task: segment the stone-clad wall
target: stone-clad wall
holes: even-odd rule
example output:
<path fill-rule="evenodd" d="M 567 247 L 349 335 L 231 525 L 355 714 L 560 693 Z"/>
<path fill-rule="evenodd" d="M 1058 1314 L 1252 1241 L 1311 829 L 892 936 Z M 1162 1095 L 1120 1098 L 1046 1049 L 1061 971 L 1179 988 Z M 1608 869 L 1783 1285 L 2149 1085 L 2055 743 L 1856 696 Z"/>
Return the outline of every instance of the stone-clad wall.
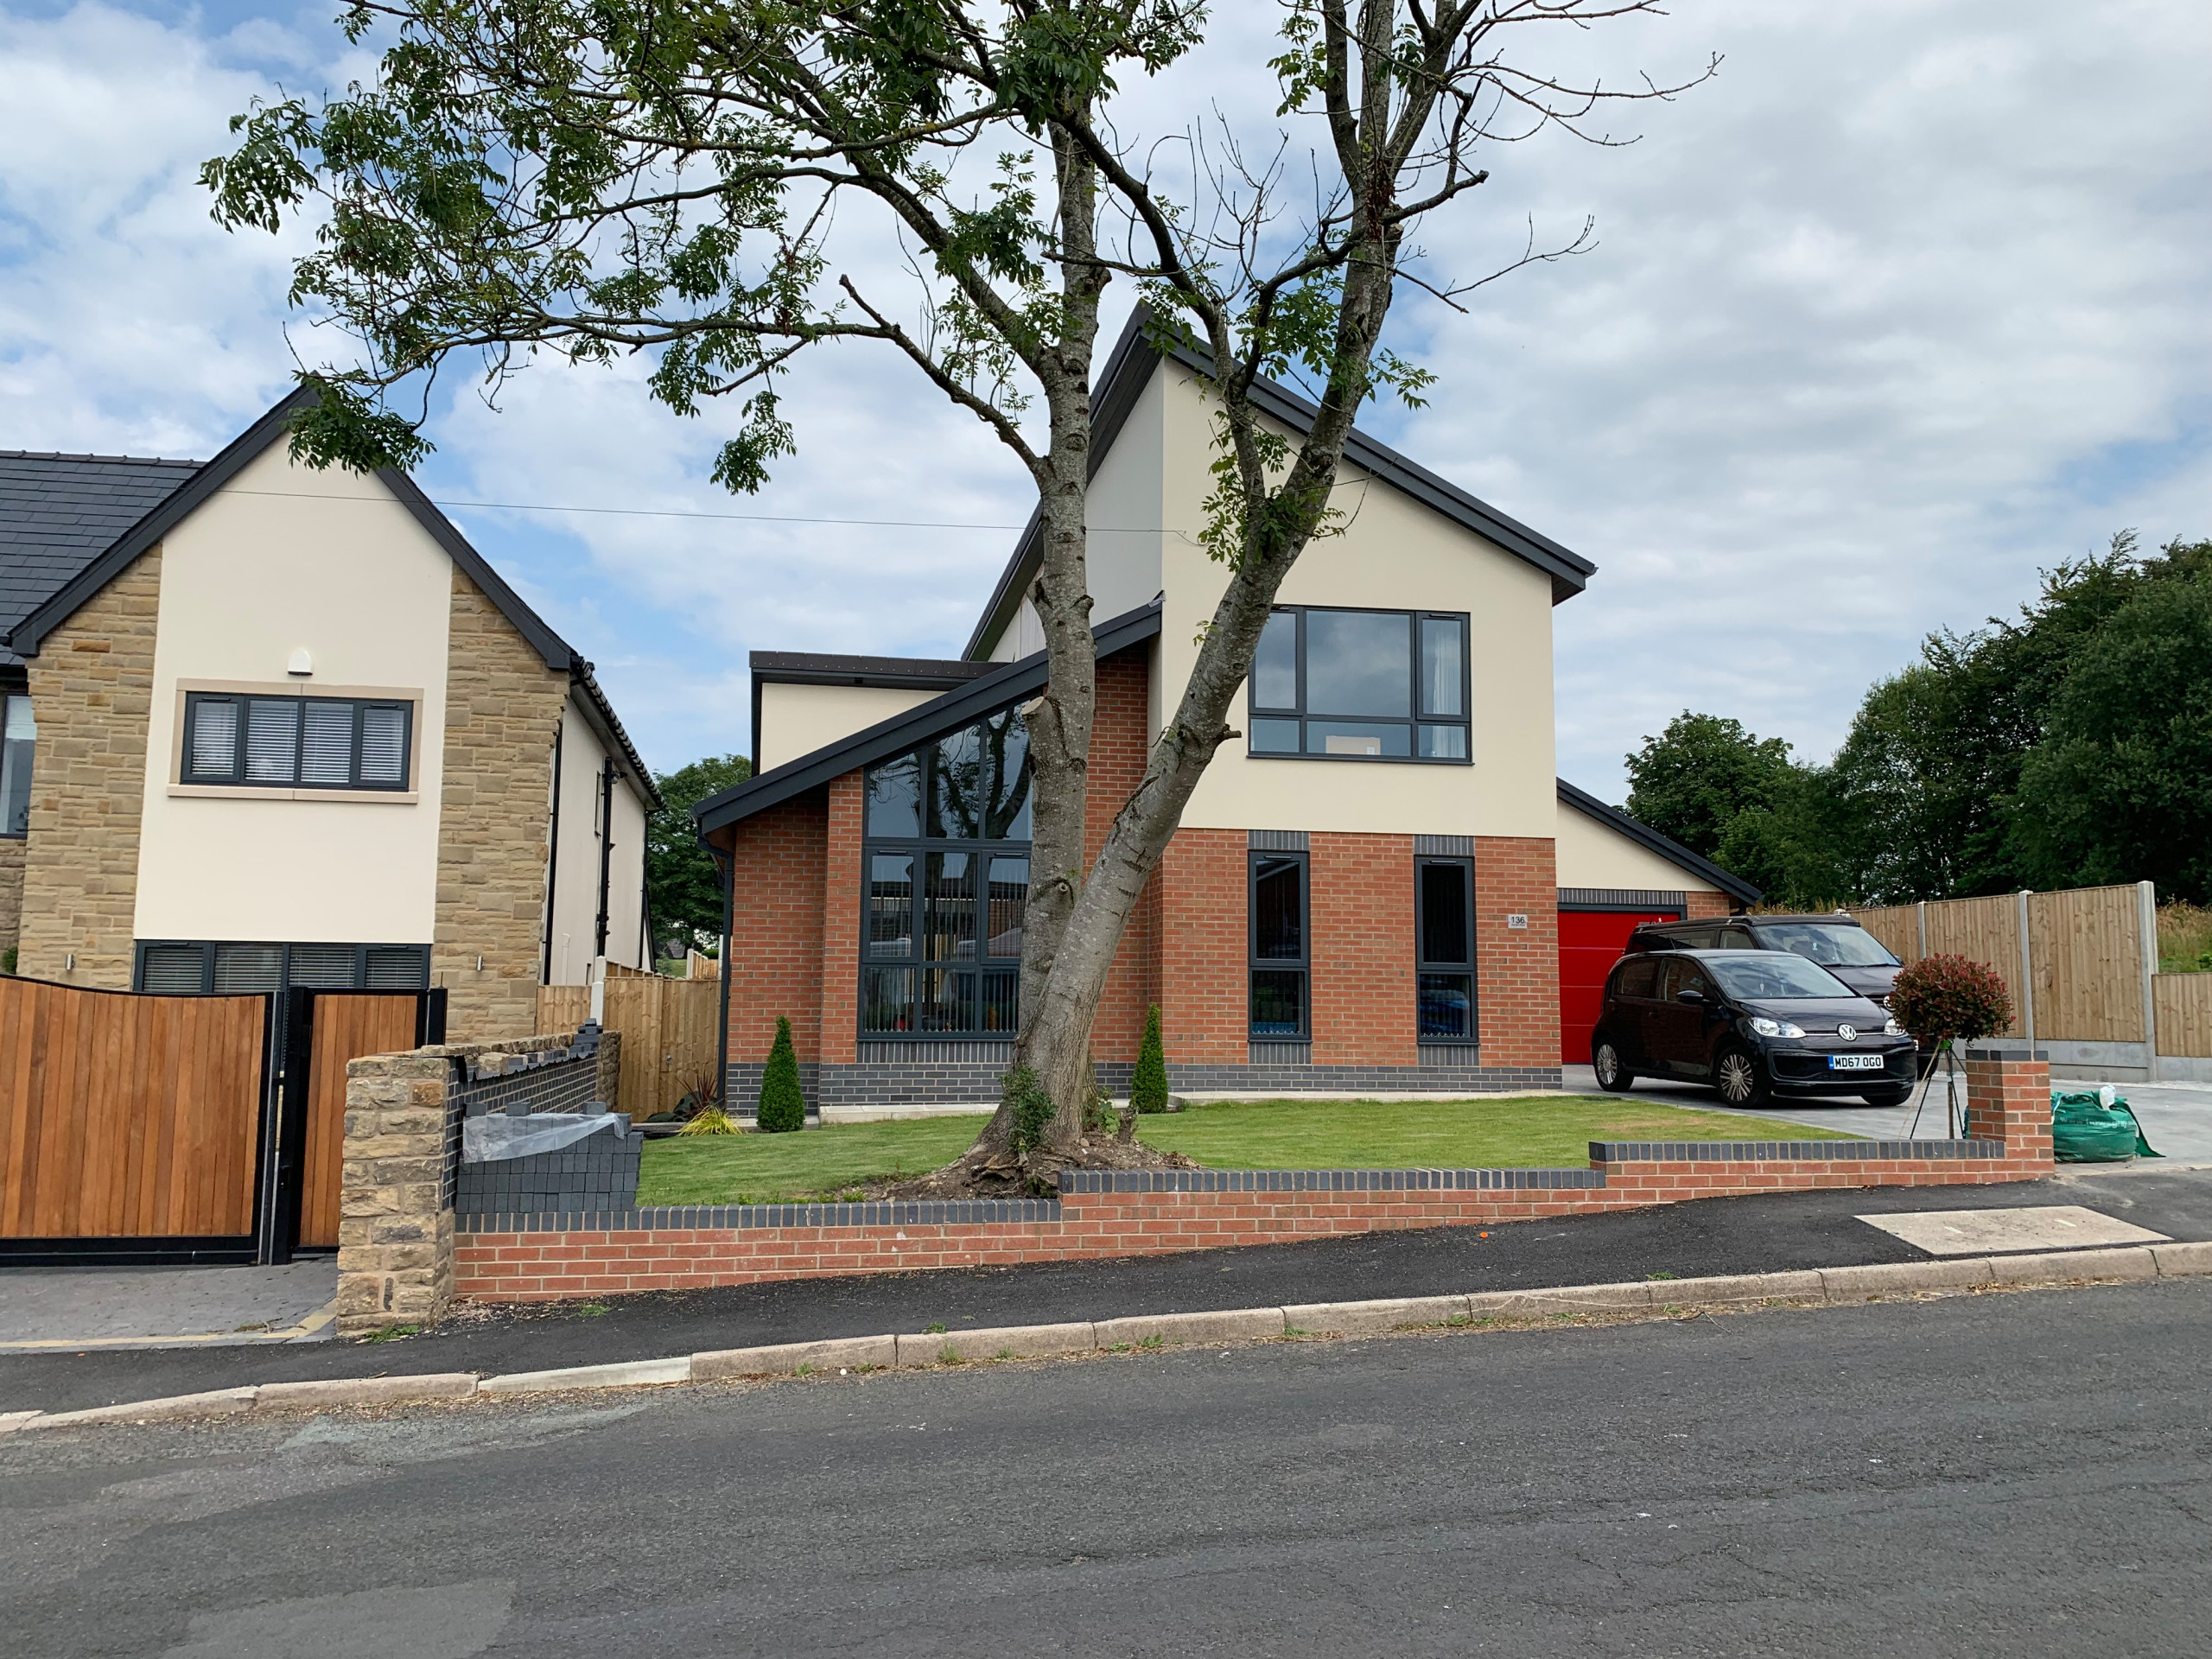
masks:
<path fill-rule="evenodd" d="M 157 547 L 143 555 L 48 637 L 28 665 L 31 696 L 41 734 L 35 753 L 29 836 L 24 843 L 19 973 L 96 989 L 130 989 L 133 977 L 136 893 L 160 588 L 161 555 Z"/>
<path fill-rule="evenodd" d="M 435 922 L 432 953 L 433 982 L 448 990 L 448 1032 L 459 1041 L 493 1040 L 531 1032 L 542 963 L 552 754 L 569 690 L 568 674 L 554 671 L 458 567 L 453 582 Z"/>
<path fill-rule="evenodd" d="M 20 838 L 0 839 L 0 953 L 17 945 L 20 927 L 21 906 L 27 843 Z"/>
<path fill-rule="evenodd" d="M 492 1054 L 516 1054 L 569 1047 L 573 1033 L 498 1042 L 434 1046 L 406 1052 L 357 1058 L 348 1063 L 341 1181 L 338 1334 L 366 1335 L 394 1325 L 429 1324 L 442 1315 L 453 1295 L 454 1220 L 461 1120 L 468 1084 L 464 1061 Z"/>

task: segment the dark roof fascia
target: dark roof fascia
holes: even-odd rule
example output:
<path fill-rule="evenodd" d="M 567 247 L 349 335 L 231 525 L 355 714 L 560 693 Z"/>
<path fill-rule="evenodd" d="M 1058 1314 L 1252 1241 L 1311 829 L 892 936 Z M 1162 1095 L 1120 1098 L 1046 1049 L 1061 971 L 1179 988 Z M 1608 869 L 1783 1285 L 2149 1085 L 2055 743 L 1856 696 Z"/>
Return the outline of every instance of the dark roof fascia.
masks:
<path fill-rule="evenodd" d="M 569 671 L 572 688 L 583 693 L 578 706 L 588 726 L 610 751 L 618 750 L 629 766 L 626 780 L 632 783 L 649 812 L 665 809 L 666 804 L 648 770 L 595 677 L 593 664 L 579 658 Z"/>
<path fill-rule="evenodd" d="M 1355 429 L 1345 442 L 1344 456 L 1359 467 L 1546 572 L 1551 577 L 1554 606 L 1582 591 L 1598 566 Z M 1095 474 L 1162 357 L 1142 335 L 1149 312 L 1141 306 L 1132 315 L 1110 355 L 1095 398 L 1090 474 Z M 992 648 L 1010 621 L 1033 572 L 1040 545 L 1039 519 L 1033 512 L 963 653 L 972 657 Z M 1262 378 L 1253 383 L 1252 401 L 1262 412 L 1296 432 L 1308 432 L 1319 411 L 1316 405 L 1280 384 Z M 1211 356 L 1203 349 L 1178 343 L 1165 353 L 1204 377 L 1213 372 Z"/>
<path fill-rule="evenodd" d="M 107 585 L 288 430 L 294 413 L 315 401 L 317 394 L 303 386 L 283 399 L 153 508 L 105 551 L 15 626 L 4 641 L 12 650 L 27 658 L 37 654 L 44 639 Z"/>
<path fill-rule="evenodd" d="M 918 659 L 755 651 L 749 654 L 749 665 L 754 680 L 769 683 L 852 685 L 892 689 L 950 690 L 992 671 L 995 665 L 967 660 Z"/>
<path fill-rule="evenodd" d="M 701 801 L 692 810 L 700 838 L 811 791 L 853 771 L 911 749 L 971 723 L 996 709 L 1043 690 L 1047 681 L 1046 654 L 1040 652 L 995 670 L 929 702 Z M 1102 659 L 1158 636 L 1160 626 L 1160 607 L 1149 604 L 1108 620 L 1094 631 L 1096 655 Z"/>
<path fill-rule="evenodd" d="M 1758 902 L 1764 896 L 1763 891 L 1623 811 L 1562 779 L 1556 779 L 1559 799 L 1632 840 L 1655 854 L 1700 877 L 1738 900 L 1748 904 Z"/>

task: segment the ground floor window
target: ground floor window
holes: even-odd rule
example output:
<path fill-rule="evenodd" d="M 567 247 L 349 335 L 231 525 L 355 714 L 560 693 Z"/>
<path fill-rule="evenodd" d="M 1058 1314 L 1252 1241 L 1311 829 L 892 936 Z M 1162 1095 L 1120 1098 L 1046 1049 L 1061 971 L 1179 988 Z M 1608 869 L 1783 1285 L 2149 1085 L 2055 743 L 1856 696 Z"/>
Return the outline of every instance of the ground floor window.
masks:
<path fill-rule="evenodd" d="M 411 991 L 429 988 L 430 947 L 427 944 L 139 941 L 134 988 L 148 994 L 195 995 L 282 994 L 292 988 Z"/>
<path fill-rule="evenodd" d="M 1256 852 L 1250 855 L 1249 870 L 1249 1032 L 1253 1039 L 1267 1040 L 1301 1039 L 1309 1036 L 1308 860 L 1303 853 Z"/>
<path fill-rule="evenodd" d="M 27 836 L 35 729 L 30 698 L 23 692 L 0 692 L 0 836 L 20 837 Z"/>
<path fill-rule="evenodd" d="M 1419 1040 L 1429 1043 L 1471 1042 L 1476 1037 L 1473 964 L 1472 869 L 1471 861 L 1459 858 L 1420 859 L 1416 865 L 1417 1024 Z"/>

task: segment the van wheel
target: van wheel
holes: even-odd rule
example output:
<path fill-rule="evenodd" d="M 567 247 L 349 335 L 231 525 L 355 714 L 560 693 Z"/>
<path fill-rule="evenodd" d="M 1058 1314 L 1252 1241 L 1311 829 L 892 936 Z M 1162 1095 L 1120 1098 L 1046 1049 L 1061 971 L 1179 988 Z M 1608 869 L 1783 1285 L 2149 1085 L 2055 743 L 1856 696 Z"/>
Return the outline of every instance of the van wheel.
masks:
<path fill-rule="evenodd" d="M 1599 1086 L 1607 1092 L 1622 1093 L 1632 1088 L 1635 1078 L 1623 1063 L 1618 1049 L 1611 1038 L 1601 1034 L 1593 1040 L 1592 1053 L 1592 1064 Z"/>
<path fill-rule="evenodd" d="M 1734 1108 L 1759 1108 L 1767 1104 L 1771 1093 L 1769 1081 L 1757 1057 L 1740 1046 L 1731 1046 L 1722 1051 L 1714 1071 L 1714 1084 L 1725 1102 Z"/>

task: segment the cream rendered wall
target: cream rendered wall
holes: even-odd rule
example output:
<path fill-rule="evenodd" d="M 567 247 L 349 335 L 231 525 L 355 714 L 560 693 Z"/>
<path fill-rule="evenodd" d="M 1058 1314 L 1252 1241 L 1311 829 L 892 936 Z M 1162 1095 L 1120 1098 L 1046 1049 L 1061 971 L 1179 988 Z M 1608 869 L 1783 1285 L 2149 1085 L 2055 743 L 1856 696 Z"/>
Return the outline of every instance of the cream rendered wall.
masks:
<path fill-rule="evenodd" d="M 1551 585 L 1548 575 L 1401 493 L 1347 466 L 1334 499 L 1351 520 L 1344 533 L 1310 543 L 1281 590 L 1282 603 L 1465 611 L 1471 616 L 1471 767 L 1249 757 L 1241 738 L 1222 747 L 1196 791 L 1182 822 L 1193 827 L 1550 838 L 1557 820 L 1554 735 Z M 1162 396 L 1163 524 L 1193 532 L 1160 537 L 1166 593 L 1156 660 L 1154 721 L 1168 720 L 1196 655 L 1195 638 L 1225 589 L 1228 572 L 1195 544 L 1212 455 L 1210 410 L 1188 372 L 1171 361 L 1153 379 Z M 1240 690 L 1229 716 L 1236 730 L 1246 728 L 1245 699 Z"/>
<path fill-rule="evenodd" d="M 294 466 L 282 444 L 273 446 L 165 537 L 134 927 L 138 938 L 428 944 L 433 939 L 452 566 L 449 558 L 375 478 Z M 232 681 L 310 695 L 319 686 L 419 691 L 412 801 L 188 798 L 175 795 L 178 681 Z M 301 647 L 312 654 L 313 676 L 292 679 L 287 661 Z"/>
<path fill-rule="evenodd" d="M 626 783 L 618 783 L 613 798 L 613 844 L 608 894 L 609 926 L 607 950 L 610 960 L 650 970 L 652 964 L 651 944 L 644 938 L 644 861 L 647 812 L 642 798 Z"/>
<path fill-rule="evenodd" d="M 943 692 L 927 690 L 849 685 L 806 685 L 769 683 L 760 686 L 760 753 L 754 758 L 756 773 L 787 763 L 942 696 Z"/>
<path fill-rule="evenodd" d="M 1621 833 L 1562 800 L 1557 803 L 1556 849 L 1557 884 L 1562 887 L 1670 891 L 1710 889 L 1711 882 L 1653 853 Z"/>
<path fill-rule="evenodd" d="M 607 752 L 572 697 L 563 711 L 558 834 L 552 883 L 551 947 L 548 984 L 585 984 L 596 944 L 601 856 L 603 839 L 601 780 Z M 641 949 L 645 810 L 642 798 L 627 781 L 618 779 L 613 794 L 613 843 L 609 871 L 607 956 L 620 964 L 650 968 L 649 946 Z M 618 770 L 626 765 L 617 753 Z"/>

